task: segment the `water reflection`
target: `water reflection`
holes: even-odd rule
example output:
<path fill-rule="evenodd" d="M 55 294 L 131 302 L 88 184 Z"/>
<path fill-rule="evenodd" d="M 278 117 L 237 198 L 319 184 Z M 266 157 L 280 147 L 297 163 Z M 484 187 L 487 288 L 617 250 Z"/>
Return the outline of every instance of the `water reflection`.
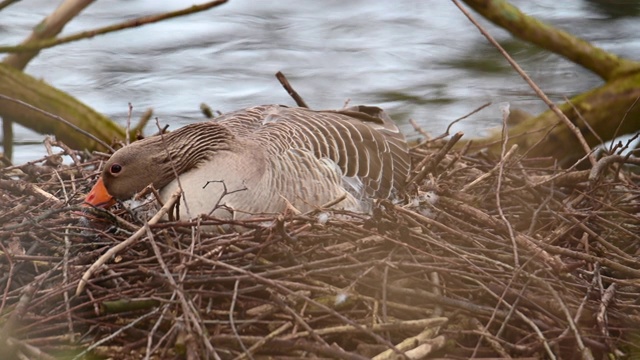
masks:
<path fill-rule="evenodd" d="M 258 104 L 271 103 L 294 104 L 273 76 L 278 71 L 283 71 L 301 95 L 314 108 L 340 108 L 348 99 L 352 103 L 377 104 L 389 110 L 408 135 L 413 133 L 407 119 L 413 118 L 429 132 L 440 134 L 452 120 L 489 101 L 497 104 L 455 126 L 453 131 L 463 130 L 470 135 L 480 134 L 500 122 L 499 103 L 508 102 L 531 113 L 536 113 L 546 108 L 450 1 L 401 0 L 390 2 L 360 0 L 347 2 L 306 0 L 290 3 L 241 0 L 231 0 L 228 4 L 207 12 L 45 50 L 29 66 L 27 71 L 70 93 L 105 114 L 124 123 L 130 101 L 138 115 L 151 106 L 161 122 L 176 126 L 201 119 L 198 108 L 202 101 L 223 112 Z M 512 2 L 526 12 L 583 37 L 608 50 L 630 58 L 640 59 L 639 25 L 636 18 L 614 16 L 596 1 L 572 2 L 518 0 Z M 555 101 L 582 92 L 600 83 L 597 77 L 558 57 L 511 38 L 502 30 L 490 27 L 493 34 L 504 43 L 516 59 Z M 184 7 L 184 1 L 119 0 L 94 3 L 65 29 L 66 34 L 114 23 L 125 19 Z M 47 0 L 30 0 L 13 5 L 0 13 L 0 36 L 3 44 L 14 44 L 26 37 L 31 28 L 57 4 Z M 42 146 L 20 145 L 16 150 L 15 162 L 40 157 Z M 19 142 L 41 141 L 42 136 L 21 129 L 16 131 Z M 632 6 L 638 2 L 625 1 Z"/>
<path fill-rule="evenodd" d="M 635 17 L 640 15 L 640 1 L 636 0 L 584 0 L 588 5 L 592 7 L 593 11 L 600 13 L 612 18 L 627 17 Z"/>

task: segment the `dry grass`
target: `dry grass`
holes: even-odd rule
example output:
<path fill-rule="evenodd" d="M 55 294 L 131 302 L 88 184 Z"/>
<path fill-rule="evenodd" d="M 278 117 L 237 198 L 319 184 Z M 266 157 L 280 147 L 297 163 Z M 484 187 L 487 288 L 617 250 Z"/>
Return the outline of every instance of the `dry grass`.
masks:
<path fill-rule="evenodd" d="M 74 165 L 60 165 L 55 154 L 45 157 L 42 162 L 0 169 L 0 347 L 3 358 L 152 358 L 286 359 L 303 357 L 351 359 L 434 358 L 533 358 L 584 359 L 640 356 L 640 249 L 640 192 L 637 169 L 615 154 L 600 160 L 595 171 L 567 171 L 555 168 L 551 159 L 520 159 L 512 154 L 496 160 L 454 151 L 443 140 L 433 140 L 413 149 L 416 171 L 407 193 L 411 206 L 381 201 L 370 216 L 332 212 L 326 225 L 319 220 L 323 211 L 302 215 L 286 214 L 240 225 L 253 229 L 245 233 L 203 233 L 189 223 L 162 223 L 146 225 L 124 210 L 113 214 L 91 210 L 91 221 L 83 220 L 79 205 L 94 179 L 102 158 L 86 158 L 66 148 L 75 160 Z M 82 276 L 101 255 L 139 230 L 141 237 L 96 268 L 80 293 L 75 295 Z M 203 219 L 201 224 L 220 224 L 216 219 Z"/>

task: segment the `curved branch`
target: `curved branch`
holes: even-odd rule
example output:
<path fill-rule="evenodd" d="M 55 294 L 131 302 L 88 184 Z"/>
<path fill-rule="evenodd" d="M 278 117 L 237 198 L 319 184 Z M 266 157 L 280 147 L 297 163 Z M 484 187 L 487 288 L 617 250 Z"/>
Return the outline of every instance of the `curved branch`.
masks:
<path fill-rule="evenodd" d="M 106 150 L 100 143 L 74 131 L 69 131 L 69 126 L 59 121 L 52 121 L 50 117 L 14 101 L 7 100 L 6 98 L 18 100 L 29 105 L 60 117 L 107 143 L 125 138 L 125 130 L 105 116 L 97 112 L 78 100 L 40 80 L 4 64 L 0 62 L 0 92 L 3 96 L 0 100 L 0 116 L 5 119 L 12 119 L 19 124 L 43 134 L 55 134 L 57 139 L 75 149 Z"/>
<path fill-rule="evenodd" d="M 113 152 L 115 151 L 112 147 L 101 139 L 86 131 L 80 127 L 56 115 L 49 112 L 36 107 L 29 104 L 20 100 L 16 99 L 0 94 L 0 99 L 13 102 L 19 104 L 24 107 L 29 109 L 40 113 L 54 120 L 64 124 L 75 131 L 85 136 Z"/>

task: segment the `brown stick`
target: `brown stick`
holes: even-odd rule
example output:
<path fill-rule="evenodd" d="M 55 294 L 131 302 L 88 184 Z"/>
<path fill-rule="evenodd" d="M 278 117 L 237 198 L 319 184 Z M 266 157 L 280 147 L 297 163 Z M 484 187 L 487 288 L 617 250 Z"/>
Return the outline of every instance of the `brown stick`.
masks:
<path fill-rule="evenodd" d="M 299 94 L 293 89 L 291 85 L 282 72 L 278 71 L 276 74 L 276 77 L 280 82 L 284 88 L 288 93 L 294 100 L 299 107 L 309 108 L 309 107 Z"/>

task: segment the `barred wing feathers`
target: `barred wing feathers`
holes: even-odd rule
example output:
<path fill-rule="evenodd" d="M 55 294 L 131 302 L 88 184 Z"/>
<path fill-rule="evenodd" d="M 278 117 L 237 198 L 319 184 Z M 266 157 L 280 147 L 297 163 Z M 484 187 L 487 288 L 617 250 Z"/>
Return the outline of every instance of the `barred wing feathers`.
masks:
<path fill-rule="evenodd" d="M 292 151 L 309 151 L 318 159 L 331 160 L 337 167 L 346 181 L 361 181 L 365 195 L 380 198 L 387 198 L 395 191 L 403 188 L 410 169 L 410 159 L 407 145 L 402 134 L 386 113 L 377 107 L 359 106 L 337 111 L 315 111 L 303 108 L 292 108 L 276 105 L 255 107 L 223 115 L 216 120 L 224 125 L 237 137 L 249 139 L 261 144 L 269 154 L 276 156 Z M 278 178 L 285 179 L 290 175 L 290 181 L 296 181 L 295 173 L 304 167 L 313 166 L 305 156 L 285 156 L 286 161 L 301 163 L 281 164 L 295 174 L 284 174 Z"/>

